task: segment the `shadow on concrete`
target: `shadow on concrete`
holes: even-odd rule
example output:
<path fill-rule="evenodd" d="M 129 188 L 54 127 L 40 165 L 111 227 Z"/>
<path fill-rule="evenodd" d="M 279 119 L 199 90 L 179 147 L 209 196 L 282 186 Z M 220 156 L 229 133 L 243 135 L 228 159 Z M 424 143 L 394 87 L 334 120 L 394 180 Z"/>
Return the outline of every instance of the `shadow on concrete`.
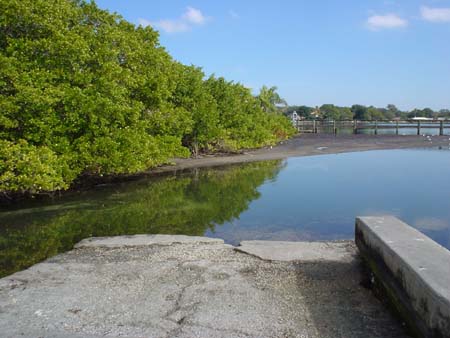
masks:
<path fill-rule="evenodd" d="M 298 285 L 305 290 L 303 294 L 304 301 L 320 337 L 340 337 L 344 338 L 359 337 L 381 337 L 385 338 L 392 337 L 410 337 L 407 333 L 400 320 L 396 318 L 382 302 L 375 297 L 371 290 L 364 287 L 364 281 L 367 277 L 366 271 L 360 259 L 356 256 L 351 262 L 338 262 L 328 261 L 304 263 L 296 263 L 297 279 Z"/>

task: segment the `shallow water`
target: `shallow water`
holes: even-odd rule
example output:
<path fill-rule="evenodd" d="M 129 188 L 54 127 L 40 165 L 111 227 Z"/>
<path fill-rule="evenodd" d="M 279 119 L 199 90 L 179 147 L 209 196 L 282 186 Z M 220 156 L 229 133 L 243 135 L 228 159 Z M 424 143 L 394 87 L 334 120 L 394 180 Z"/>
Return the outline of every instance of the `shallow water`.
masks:
<path fill-rule="evenodd" d="M 450 150 L 390 150 L 292 158 L 285 161 L 273 161 L 244 164 L 212 169 L 200 169 L 103 187 L 46 202 L 29 202 L 14 208 L 4 208 L 0 213 L 0 275 L 6 275 L 29 266 L 58 253 L 70 250 L 75 243 L 86 237 L 147 233 L 202 235 L 222 238 L 229 243 L 236 244 L 246 239 L 293 240 L 324 240 L 353 238 L 355 216 L 389 214 L 399 217 L 450 249 Z"/>

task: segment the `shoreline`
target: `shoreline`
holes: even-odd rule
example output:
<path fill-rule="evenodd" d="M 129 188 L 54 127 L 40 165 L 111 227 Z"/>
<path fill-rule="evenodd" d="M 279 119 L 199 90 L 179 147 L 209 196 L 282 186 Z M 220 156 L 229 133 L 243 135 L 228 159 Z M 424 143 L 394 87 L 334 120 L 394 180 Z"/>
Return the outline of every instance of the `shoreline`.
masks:
<path fill-rule="evenodd" d="M 152 175 L 190 169 L 219 166 L 243 163 L 271 160 L 280 160 L 295 157 L 335 154 L 364 151 L 377 150 L 387 150 L 442 147 L 450 149 L 450 138 L 447 136 L 438 136 L 406 135 L 402 136 L 392 135 L 344 135 L 316 134 L 303 134 L 295 136 L 273 147 L 267 147 L 245 151 L 241 154 L 233 155 L 204 155 L 197 158 L 178 159 L 174 159 L 174 164 L 157 167 L 142 173 L 144 175 Z"/>
<path fill-rule="evenodd" d="M 8 195 L 0 193 L 0 203 L 7 207 L 18 204 L 23 201 L 52 199 L 60 197 L 68 196 L 99 187 L 133 181 L 148 177 L 170 174 L 175 174 L 179 171 L 190 170 L 200 168 L 215 167 L 262 161 L 281 160 L 293 157 L 313 156 L 375 150 L 385 150 L 441 147 L 445 149 L 450 148 L 450 136 L 394 135 L 343 135 L 321 134 L 302 134 L 295 136 L 272 147 L 244 150 L 239 154 L 210 154 L 202 155 L 196 158 L 183 158 L 173 159 L 173 163 L 153 168 L 134 174 L 125 174 L 106 176 L 101 176 L 88 175 L 79 177 L 70 189 L 62 191 L 44 192 L 33 195 L 14 193 Z"/>

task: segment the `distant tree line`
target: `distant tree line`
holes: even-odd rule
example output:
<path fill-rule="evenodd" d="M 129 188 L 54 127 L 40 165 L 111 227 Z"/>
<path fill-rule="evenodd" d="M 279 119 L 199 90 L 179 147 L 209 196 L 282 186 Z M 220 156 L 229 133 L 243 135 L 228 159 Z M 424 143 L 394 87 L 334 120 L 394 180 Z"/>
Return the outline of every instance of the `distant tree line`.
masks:
<path fill-rule="evenodd" d="M 299 106 L 289 106 L 283 109 L 284 114 L 290 115 L 295 111 L 301 118 L 308 119 L 319 119 L 342 120 L 351 120 L 355 119 L 360 120 L 382 120 L 405 119 L 410 119 L 415 117 L 438 118 L 450 118 L 450 109 L 442 109 L 438 111 L 435 111 L 429 108 L 419 109 L 414 109 L 410 111 L 403 111 L 399 109 L 394 105 L 390 104 L 385 108 L 378 108 L 373 106 L 355 105 L 348 107 L 342 107 L 331 104 L 325 104 L 319 107 Z"/>
<path fill-rule="evenodd" d="M 93 0 L 0 0 L 0 194 L 7 195 L 11 192 L 32 193 L 65 189 L 80 175 L 99 175 L 133 173 L 166 163 L 173 157 L 195 155 L 201 152 L 228 151 L 265 146 L 287 138 L 294 133 L 292 125 L 282 114 L 277 114 L 276 105 L 283 101 L 274 88 L 263 87 L 259 96 L 254 96 L 248 88 L 220 77 L 211 76 L 207 78 L 200 68 L 181 64 L 173 59 L 159 43 L 157 32 L 150 27 L 135 26 L 118 15 L 98 8 Z"/>

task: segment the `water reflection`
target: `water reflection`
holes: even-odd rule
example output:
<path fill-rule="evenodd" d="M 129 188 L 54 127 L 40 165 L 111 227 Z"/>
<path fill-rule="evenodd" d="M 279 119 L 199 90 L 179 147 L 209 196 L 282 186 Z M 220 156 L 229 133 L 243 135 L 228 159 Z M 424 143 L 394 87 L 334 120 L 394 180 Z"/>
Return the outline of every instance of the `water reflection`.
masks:
<path fill-rule="evenodd" d="M 221 237 L 232 243 L 247 239 L 296 240 L 328 240 L 353 238 L 355 215 L 394 215 L 420 230 L 442 245 L 450 249 L 450 150 L 398 150 L 376 151 L 307 157 L 289 159 L 275 181 L 265 184 L 259 188 L 262 197 L 256 201 L 232 223 L 217 228 L 215 234 L 207 232 L 207 235 Z"/>
<path fill-rule="evenodd" d="M 274 179 L 282 166 L 281 161 L 270 161 L 218 169 L 193 170 L 193 172 L 112 186 L 101 190 L 85 192 L 80 196 L 60 199 L 50 204 L 19 209 L 0 213 L 0 275 L 6 275 L 25 268 L 55 254 L 69 250 L 76 243 L 86 237 L 145 233 L 202 235 L 207 231 L 213 231 L 216 225 L 232 221 L 248 208 L 249 204 L 261 196 L 257 188 L 266 181 Z"/>

